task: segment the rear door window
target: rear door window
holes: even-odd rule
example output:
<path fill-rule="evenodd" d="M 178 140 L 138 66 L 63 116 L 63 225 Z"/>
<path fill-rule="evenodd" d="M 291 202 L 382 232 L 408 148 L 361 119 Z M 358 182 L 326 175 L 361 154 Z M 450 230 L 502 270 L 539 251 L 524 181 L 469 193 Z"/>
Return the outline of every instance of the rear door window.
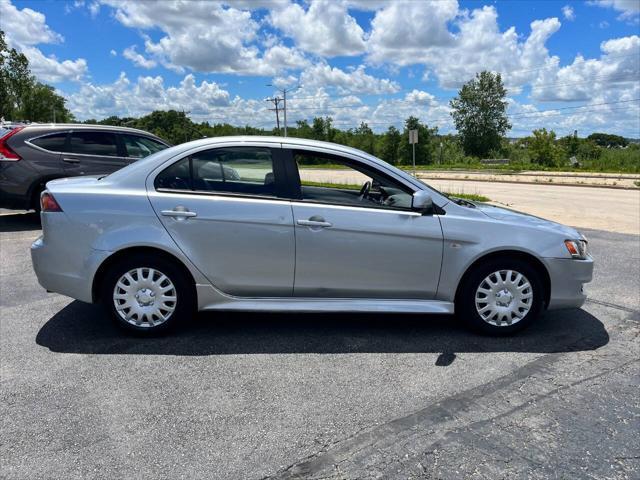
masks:
<path fill-rule="evenodd" d="M 79 131 L 70 133 L 70 147 L 71 153 L 100 156 L 108 156 L 115 157 L 119 156 L 115 134 L 107 132 L 90 132 Z"/>
<path fill-rule="evenodd" d="M 161 189 L 193 190 L 202 192 L 225 193 L 254 196 L 264 196 L 268 197 L 277 196 L 277 179 L 282 177 L 274 173 L 274 163 L 270 148 L 252 147 L 230 147 L 219 148 L 198 152 L 175 163 L 157 176 L 155 183 L 156 188 Z"/>
<path fill-rule="evenodd" d="M 143 158 L 157 152 L 167 148 L 167 146 L 157 141 L 144 137 L 136 135 L 120 134 L 127 152 L 127 156 L 133 158 Z"/>
<path fill-rule="evenodd" d="M 65 146 L 67 135 L 66 131 L 61 133 L 58 133 L 44 136 L 31 140 L 30 143 L 46 150 L 54 152 L 61 152 L 65 151 Z"/>

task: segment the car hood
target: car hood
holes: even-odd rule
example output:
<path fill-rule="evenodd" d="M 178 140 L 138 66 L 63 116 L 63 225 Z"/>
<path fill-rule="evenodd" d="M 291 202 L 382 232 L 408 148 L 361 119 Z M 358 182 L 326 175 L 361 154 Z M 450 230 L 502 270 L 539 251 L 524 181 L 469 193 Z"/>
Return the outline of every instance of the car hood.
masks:
<path fill-rule="evenodd" d="M 497 207 L 492 205 L 481 203 L 475 203 L 478 209 L 483 213 L 493 219 L 505 222 L 551 231 L 565 235 L 569 239 L 582 238 L 582 235 L 575 229 L 571 227 L 535 216 L 502 207 Z"/>

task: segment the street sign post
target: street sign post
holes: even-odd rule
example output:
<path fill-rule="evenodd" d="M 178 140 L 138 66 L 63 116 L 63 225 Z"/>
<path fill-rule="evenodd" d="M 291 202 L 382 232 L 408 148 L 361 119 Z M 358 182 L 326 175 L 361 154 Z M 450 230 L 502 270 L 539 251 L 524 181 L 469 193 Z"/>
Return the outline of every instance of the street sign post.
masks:
<path fill-rule="evenodd" d="M 416 129 L 412 129 L 414 130 L 409 130 L 409 142 L 412 146 L 412 158 L 413 172 L 415 178 L 416 176 L 415 152 L 415 146 L 418 142 L 418 130 Z"/>

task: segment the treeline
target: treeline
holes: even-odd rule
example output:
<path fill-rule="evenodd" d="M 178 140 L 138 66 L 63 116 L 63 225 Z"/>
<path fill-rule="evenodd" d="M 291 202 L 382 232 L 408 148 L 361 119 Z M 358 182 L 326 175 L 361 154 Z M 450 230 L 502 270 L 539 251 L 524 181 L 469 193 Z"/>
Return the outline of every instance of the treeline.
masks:
<path fill-rule="evenodd" d="M 5 39 L 5 33 L 0 29 L 0 116 L 8 120 L 18 121 L 25 120 L 33 122 L 48 122 L 55 118 L 57 122 L 69 122 L 73 120 L 73 115 L 66 107 L 64 98 L 54 92 L 54 88 L 50 86 L 37 81 L 31 73 L 27 57 L 13 48 L 9 49 Z"/>
<path fill-rule="evenodd" d="M 333 142 L 360 149 L 396 165 L 409 166 L 412 161 L 412 153 L 408 138 L 410 129 L 418 129 L 419 142 L 416 146 L 416 163 L 422 167 L 437 166 L 478 168 L 483 165 L 480 157 L 466 154 L 459 135 L 439 134 L 437 127 L 430 128 L 415 117 L 406 118 L 402 131 L 391 125 L 384 133 L 375 133 L 365 122 L 356 128 L 342 130 L 334 127 L 332 117 L 316 117 L 311 122 L 301 121 L 288 128 L 288 136 Z M 557 138 L 555 132 L 542 129 L 533 131 L 531 136 L 515 140 L 502 138 L 498 147 L 491 150 L 486 158 L 509 160 L 508 168 L 525 169 L 568 169 L 575 168 L 602 171 L 640 172 L 640 147 L 620 136 L 602 133 L 594 133 L 585 138 L 570 136 Z M 241 135 L 277 135 L 282 133 L 275 129 L 261 129 L 249 126 L 239 127 L 225 123 L 211 124 L 207 122 L 193 123 L 183 112 L 171 111 L 157 111 L 139 118 L 113 116 L 99 121 L 89 120 L 84 122 L 137 128 L 151 132 L 174 144 L 206 137 Z"/>

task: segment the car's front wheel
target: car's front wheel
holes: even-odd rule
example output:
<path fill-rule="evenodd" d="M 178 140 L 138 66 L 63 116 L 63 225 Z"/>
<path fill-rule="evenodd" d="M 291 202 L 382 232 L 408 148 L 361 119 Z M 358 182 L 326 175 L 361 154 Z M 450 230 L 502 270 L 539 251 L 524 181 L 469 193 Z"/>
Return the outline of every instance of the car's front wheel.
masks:
<path fill-rule="evenodd" d="M 142 333 L 157 333 L 168 329 L 181 321 L 189 319 L 193 313 L 194 300 L 193 289 L 187 276 L 174 262 L 148 254 L 136 254 L 116 262 L 108 271 L 103 282 L 102 301 L 112 318 L 122 327 Z"/>
<path fill-rule="evenodd" d="M 519 259 L 501 260 L 497 259 L 485 262 L 473 270 L 464 280 L 457 300 L 456 309 L 460 318 L 469 326 L 475 330 L 494 335 L 507 335 L 521 330 L 533 322 L 543 310 L 544 297 L 542 284 L 539 273 L 528 263 Z"/>

